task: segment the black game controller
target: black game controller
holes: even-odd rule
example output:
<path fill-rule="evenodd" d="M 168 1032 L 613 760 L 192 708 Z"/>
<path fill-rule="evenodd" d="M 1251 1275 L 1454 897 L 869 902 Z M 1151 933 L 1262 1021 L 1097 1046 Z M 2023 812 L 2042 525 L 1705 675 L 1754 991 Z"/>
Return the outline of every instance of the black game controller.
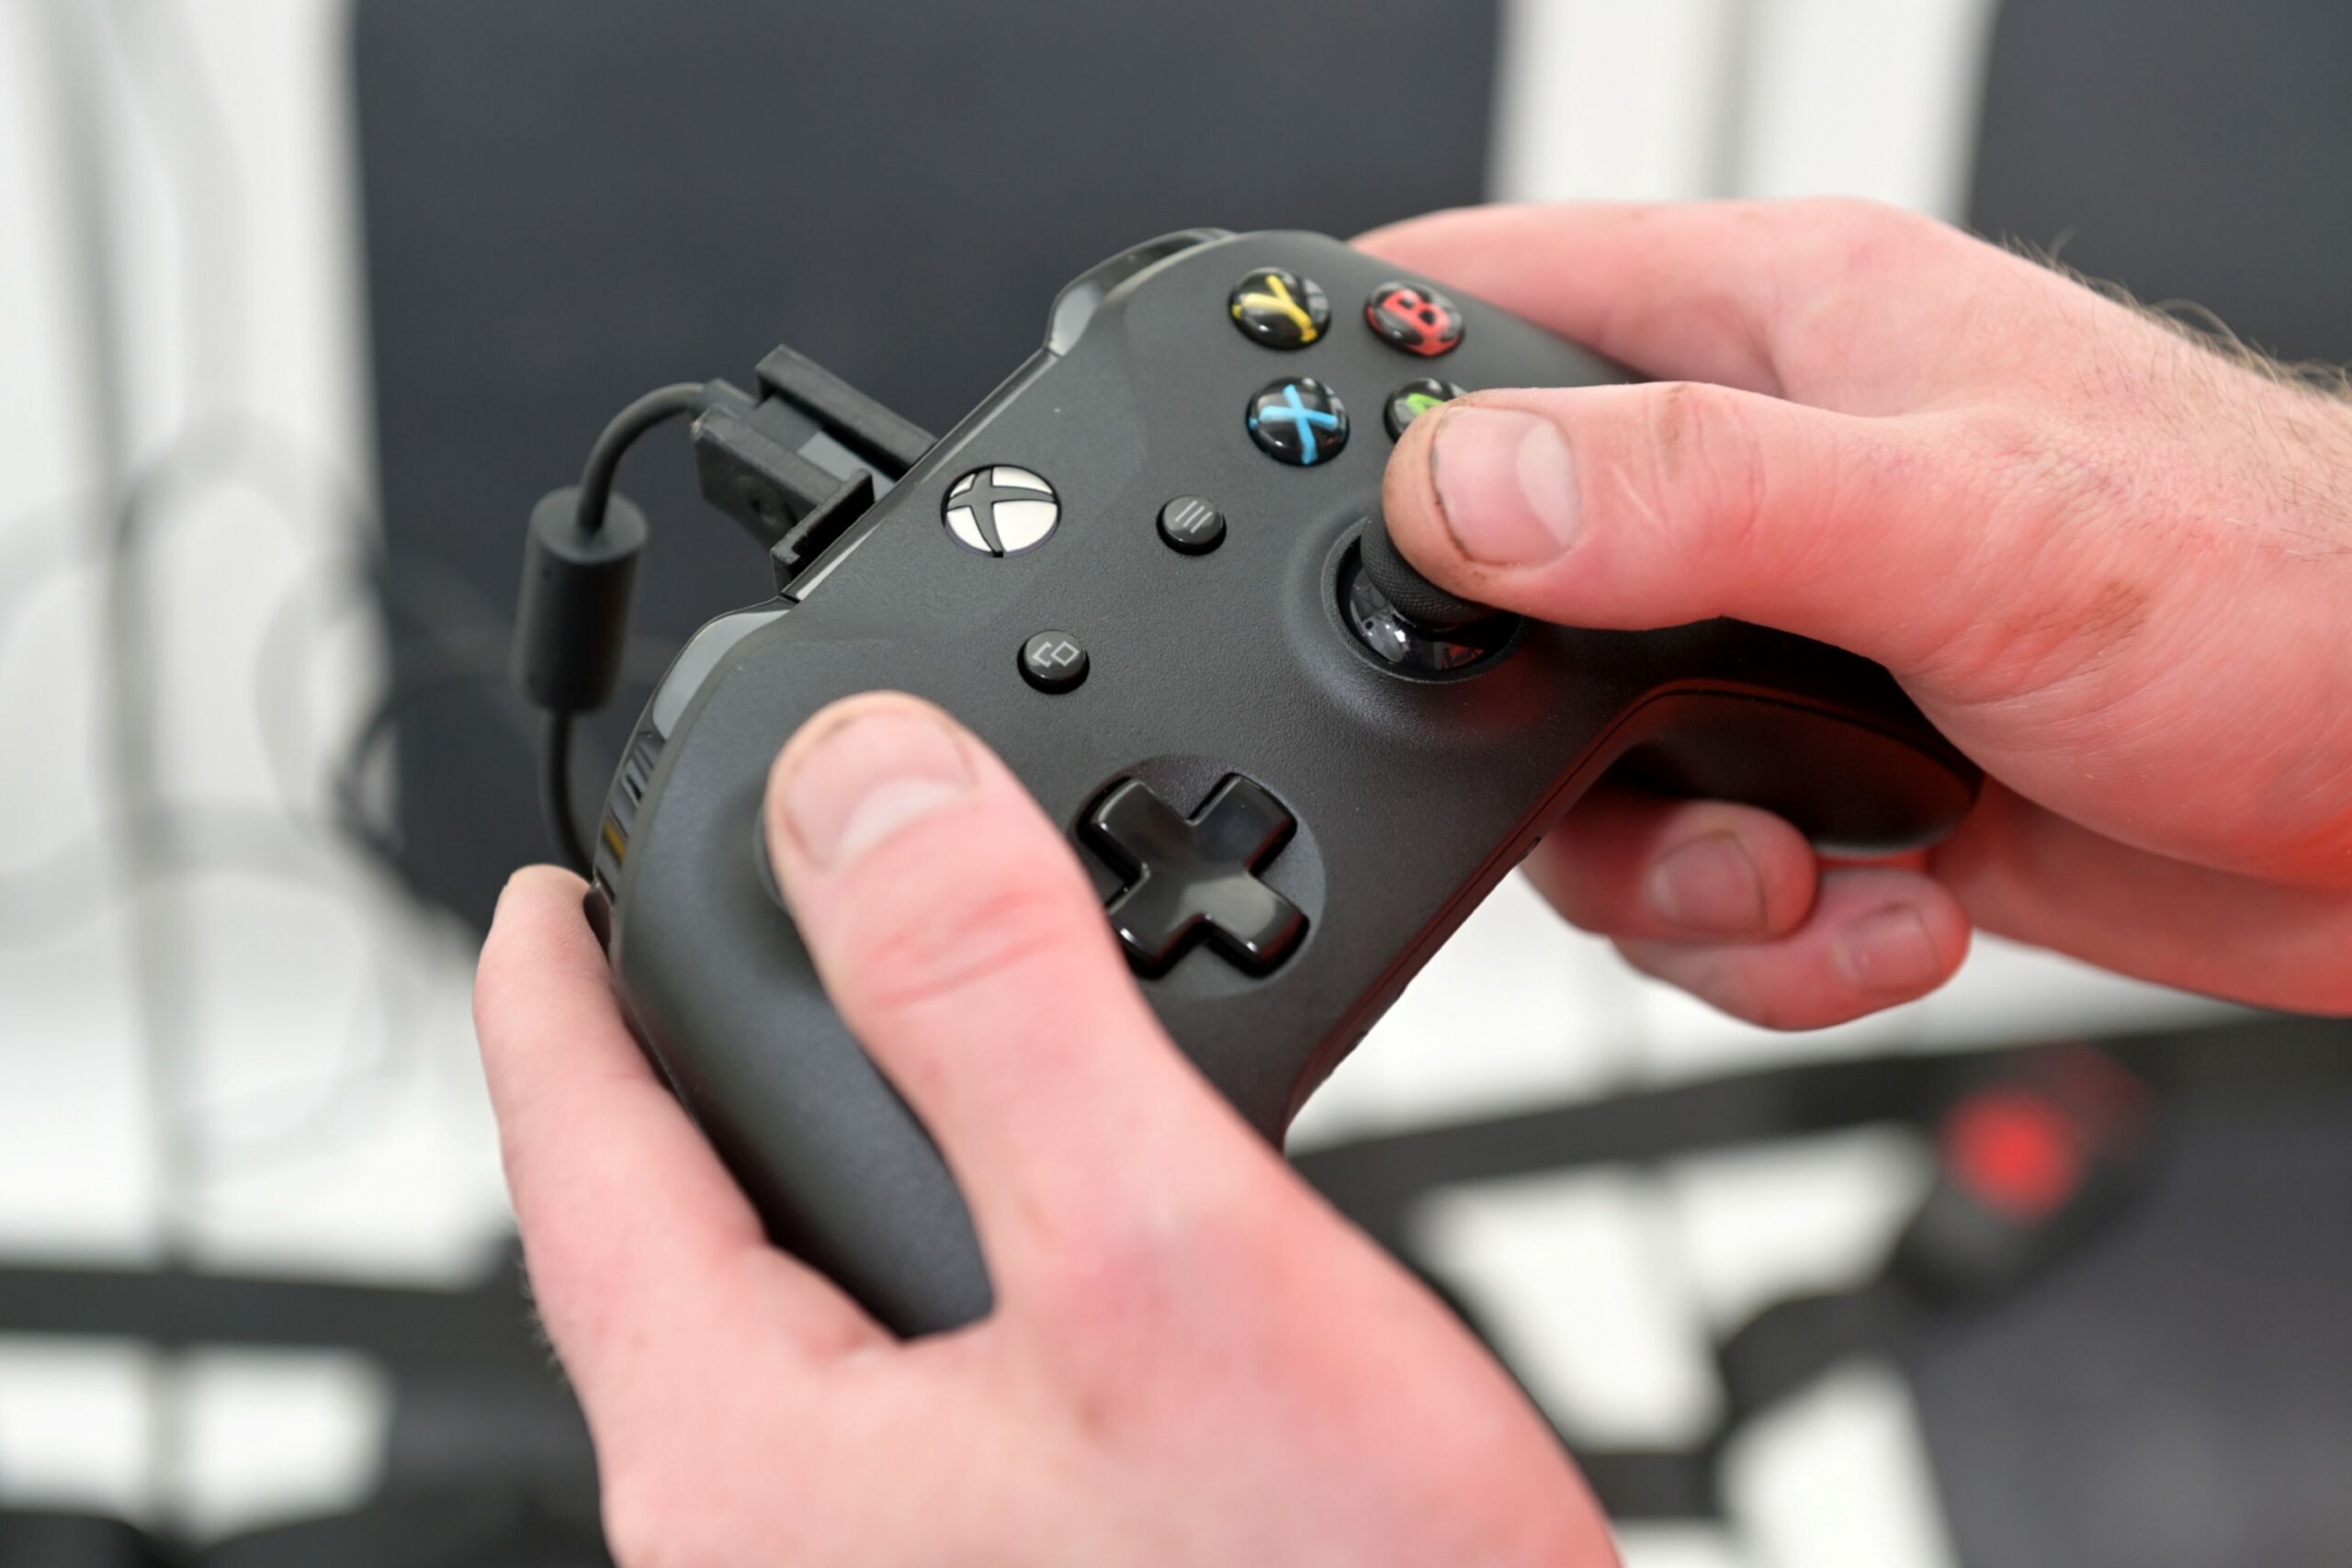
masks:
<path fill-rule="evenodd" d="M 821 1268 L 899 1332 L 937 1331 L 985 1314 L 991 1290 L 963 1201 L 924 1130 L 842 1025 L 771 886 L 756 827 L 768 767 L 797 727 L 834 698 L 897 687 L 941 704 L 993 747 L 1072 838 L 1148 998 L 1179 1045 L 1270 1140 L 1447 937 L 1571 803 L 1603 776 L 1671 794 L 1748 802 L 1785 816 L 1826 850 L 1883 854 L 1939 839 L 1969 810 L 1979 777 L 1876 664 L 1806 639 L 1725 620 L 1634 635 L 1535 625 L 1459 600 L 1423 580 L 1390 546 L 1378 513 L 1385 460 L 1406 423 L 1463 389 L 1622 382 L 1623 370 L 1494 307 L 1461 300 L 1329 237 L 1202 230 L 1169 236 L 1108 260 L 1061 291 L 1041 351 L 936 443 L 785 350 L 763 363 L 757 397 L 718 383 L 649 398 L 608 431 L 581 491 L 558 492 L 533 517 L 517 679 L 558 720 L 608 696 L 642 518 L 607 491 L 621 446 L 663 413 L 691 412 L 705 492 L 774 549 L 778 595 L 708 623 L 678 657 L 639 721 L 593 839 L 593 897 L 621 995 L 646 1047 L 785 1246 Z"/>

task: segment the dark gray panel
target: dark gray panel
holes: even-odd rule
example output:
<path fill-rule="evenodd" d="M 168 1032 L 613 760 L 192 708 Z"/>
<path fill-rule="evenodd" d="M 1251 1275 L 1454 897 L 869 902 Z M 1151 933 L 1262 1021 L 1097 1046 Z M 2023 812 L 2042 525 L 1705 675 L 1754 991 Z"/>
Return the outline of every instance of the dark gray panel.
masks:
<path fill-rule="evenodd" d="M 950 426 L 1036 344 L 1053 292 L 1073 274 L 1137 240 L 1182 226 L 1301 227 L 1339 233 L 1482 194 L 1495 44 L 1492 0 L 1430 7 L 1418 0 L 1001 0 L 985 6 L 910 0 L 777 4 L 753 0 L 361 0 L 355 39 L 382 484 L 395 562 L 438 557 L 510 604 L 528 504 L 575 471 L 603 419 L 650 384 L 715 375 L 747 382 L 753 359 L 786 340 L 934 432 Z M 480 918 L 507 867 L 543 853 L 526 757 L 480 699 L 420 706 L 401 727 L 401 826 L 426 886 Z M 673 637 L 765 591 L 764 563 L 725 521 L 695 502 L 682 441 L 653 439 L 623 479 L 653 514 L 656 536 L 641 586 L 640 626 Z M 582 784 L 593 791 L 620 742 L 625 713 L 586 743 Z"/>
<path fill-rule="evenodd" d="M 2097 276 L 2119 279 L 2147 299 L 2189 299 L 2221 314 L 2244 338 L 2295 358 L 2352 359 L 2352 288 L 2346 288 L 2345 258 L 2352 253 L 2352 96 L 2344 90 L 2352 58 L 2352 7 L 2338 0 L 2018 0 L 2001 9 L 1991 53 L 1972 221 L 1985 233 L 2063 246 L 2063 259 Z"/>

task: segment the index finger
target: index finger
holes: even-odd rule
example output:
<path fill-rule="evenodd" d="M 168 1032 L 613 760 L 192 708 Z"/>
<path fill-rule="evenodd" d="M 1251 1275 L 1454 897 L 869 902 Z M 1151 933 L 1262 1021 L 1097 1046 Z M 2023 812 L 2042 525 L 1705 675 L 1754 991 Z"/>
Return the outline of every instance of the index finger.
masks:
<path fill-rule="evenodd" d="M 1986 367 L 2014 368 L 2016 327 L 2082 292 L 2032 264 L 1915 212 L 1842 197 L 1801 200 L 1494 206 L 1440 212 L 1362 234 L 1358 246 L 1488 300 L 1656 378 L 1714 382 L 1850 413 L 1896 412 Z"/>
<path fill-rule="evenodd" d="M 474 1016 L 536 1300 L 548 1333 L 594 1419 L 615 1408 L 724 1389 L 742 1376 L 742 1358 L 772 1346 L 804 1359 L 880 1337 L 880 1331 L 831 1285 L 769 1246 L 755 1213 L 629 1035 L 612 994 L 606 962 L 580 908 L 584 885 L 568 872 L 536 866 L 516 874 L 503 895 L 478 970 Z"/>

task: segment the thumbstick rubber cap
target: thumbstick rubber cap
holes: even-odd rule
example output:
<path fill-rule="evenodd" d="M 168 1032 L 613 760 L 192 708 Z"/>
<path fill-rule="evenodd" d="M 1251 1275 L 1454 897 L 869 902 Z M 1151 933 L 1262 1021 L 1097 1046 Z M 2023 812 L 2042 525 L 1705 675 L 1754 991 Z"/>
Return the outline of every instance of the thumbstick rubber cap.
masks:
<path fill-rule="evenodd" d="M 1363 531 L 1358 544 L 1364 574 L 1402 617 L 1429 631 L 1446 632 L 1496 614 L 1492 608 L 1460 597 L 1427 579 L 1398 551 L 1382 520 L 1373 519 Z"/>

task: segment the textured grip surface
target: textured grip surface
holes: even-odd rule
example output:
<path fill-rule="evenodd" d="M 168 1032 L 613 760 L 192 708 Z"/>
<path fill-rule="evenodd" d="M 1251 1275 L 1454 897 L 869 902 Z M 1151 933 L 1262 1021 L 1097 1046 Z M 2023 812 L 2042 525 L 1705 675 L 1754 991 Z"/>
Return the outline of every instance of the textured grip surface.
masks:
<path fill-rule="evenodd" d="M 1403 616 L 1421 627 L 1439 632 L 1453 630 L 1497 613 L 1491 608 L 1460 597 L 1428 579 L 1400 553 L 1382 518 L 1369 521 L 1359 539 L 1364 573 Z"/>

